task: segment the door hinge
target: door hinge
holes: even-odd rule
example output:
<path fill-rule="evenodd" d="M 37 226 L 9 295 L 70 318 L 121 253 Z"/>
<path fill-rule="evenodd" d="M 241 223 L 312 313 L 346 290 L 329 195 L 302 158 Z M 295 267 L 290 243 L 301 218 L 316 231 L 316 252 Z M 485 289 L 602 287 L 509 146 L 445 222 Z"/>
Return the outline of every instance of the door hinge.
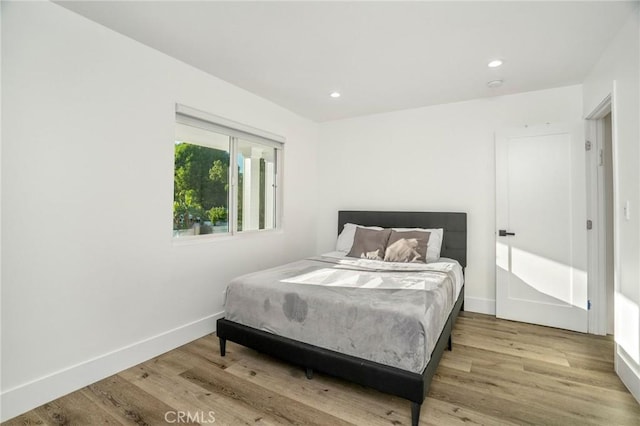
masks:
<path fill-rule="evenodd" d="M 604 162 L 603 153 L 603 149 L 600 149 L 599 152 L 599 166 L 603 166 Z"/>
<path fill-rule="evenodd" d="M 587 310 L 590 310 L 591 308 L 591 302 L 592 301 L 588 300 L 588 305 L 587 303 L 588 307 L 587 305 Z"/>
<path fill-rule="evenodd" d="M 585 149 L 586 151 L 590 151 L 592 147 L 592 145 L 591 141 L 587 140 L 585 142 Z"/>
<path fill-rule="evenodd" d="M 592 230 L 593 226 L 593 224 L 592 220 L 587 220 L 586 226 L 587 228 L 587 230 Z"/>

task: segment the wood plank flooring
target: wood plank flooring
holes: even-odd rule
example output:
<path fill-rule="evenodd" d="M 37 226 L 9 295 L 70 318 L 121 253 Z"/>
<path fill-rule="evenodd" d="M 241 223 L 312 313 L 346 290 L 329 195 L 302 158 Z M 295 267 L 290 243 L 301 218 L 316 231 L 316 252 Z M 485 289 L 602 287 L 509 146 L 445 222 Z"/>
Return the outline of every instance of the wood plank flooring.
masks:
<path fill-rule="evenodd" d="M 151 425 L 174 424 L 257 425 L 410 425 L 410 405 L 408 401 L 316 373 L 313 380 L 306 380 L 303 370 L 229 342 L 226 357 L 220 357 L 217 337 L 209 335 L 10 420 L 2 425 L 68 425 L 119 424 Z M 613 371 L 613 342 L 611 338 L 595 336 L 501 320 L 485 315 L 462 312 L 453 332 L 454 351 L 445 352 L 421 412 L 421 425 L 640 425 L 640 406 L 630 394 Z"/>

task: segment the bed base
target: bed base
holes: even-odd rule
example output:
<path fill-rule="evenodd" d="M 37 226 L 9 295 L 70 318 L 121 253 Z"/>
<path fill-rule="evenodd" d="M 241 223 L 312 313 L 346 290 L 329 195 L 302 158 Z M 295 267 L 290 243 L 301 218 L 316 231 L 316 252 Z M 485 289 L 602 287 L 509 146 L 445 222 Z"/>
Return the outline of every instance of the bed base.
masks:
<path fill-rule="evenodd" d="M 279 336 L 221 318 L 217 322 L 217 334 L 219 338 L 221 356 L 225 356 L 227 339 L 229 340 L 304 368 L 307 378 L 311 379 L 316 371 L 407 399 L 411 402 L 412 426 L 418 426 L 421 406 L 428 392 L 429 387 L 443 353 L 445 349 L 452 350 L 451 333 L 459 312 L 463 308 L 464 296 L 464 286 L 463 286 L 432 353 L 430 360 L 422 374 L 415 373 L 326 349 Z"/>

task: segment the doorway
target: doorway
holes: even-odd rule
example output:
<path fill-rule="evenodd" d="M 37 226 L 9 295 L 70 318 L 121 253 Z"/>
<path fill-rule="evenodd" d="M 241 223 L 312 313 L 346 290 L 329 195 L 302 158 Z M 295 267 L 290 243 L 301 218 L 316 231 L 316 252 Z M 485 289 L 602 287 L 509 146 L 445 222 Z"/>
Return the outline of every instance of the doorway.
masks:
<path fill-rule="evenodd" d="M 587 140 L 586 144 L 587 192 L 588 217 L 591 222 L 591 229 L 588 234 L 588 256 L 589 260 L 588 275 L 589 296 L 591 303 L 589 314 L 589 333 L 614 335 L 615 306 L 614 302 L 615 284 L 615 264 L 614 260 L 615 240 L 614 221 L 615 191 L 615 151 L 611 97 L 609 96 L 587 117 L 586 128 Z"/>

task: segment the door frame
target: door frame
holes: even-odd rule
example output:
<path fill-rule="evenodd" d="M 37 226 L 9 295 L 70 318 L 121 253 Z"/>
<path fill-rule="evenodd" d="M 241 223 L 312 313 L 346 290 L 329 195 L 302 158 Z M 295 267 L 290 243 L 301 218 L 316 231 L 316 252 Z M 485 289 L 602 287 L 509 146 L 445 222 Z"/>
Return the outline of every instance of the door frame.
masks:
<path fill-rule="evenodd" d="M 586 154 L 587 216 L 593 222 L 593 229 L 587 233 L 587 255 L 588 259 L 587 270 L 588 296 L 591 303 L 591 307 L 588 313 L 588 333 L 602 335 L 607 335 L 606 257 L 606 217 L 605 213 L 604 174 L 599 166 L 600 158 L 604 145 L 604 117 L 611 112 L 611 134 L 613 193 L 613 239 L 614 255 L 613 259 L 614 279 L 614 295 L 618 289 L 618 227 L 615 219 L 618 215 L 618 188 L 616 128 L 615 123 L 616 118 L 612 93 L 609 93 L 585 119 L 585 129 L 586 143 L 591 142 L 591 149 Z"/>

